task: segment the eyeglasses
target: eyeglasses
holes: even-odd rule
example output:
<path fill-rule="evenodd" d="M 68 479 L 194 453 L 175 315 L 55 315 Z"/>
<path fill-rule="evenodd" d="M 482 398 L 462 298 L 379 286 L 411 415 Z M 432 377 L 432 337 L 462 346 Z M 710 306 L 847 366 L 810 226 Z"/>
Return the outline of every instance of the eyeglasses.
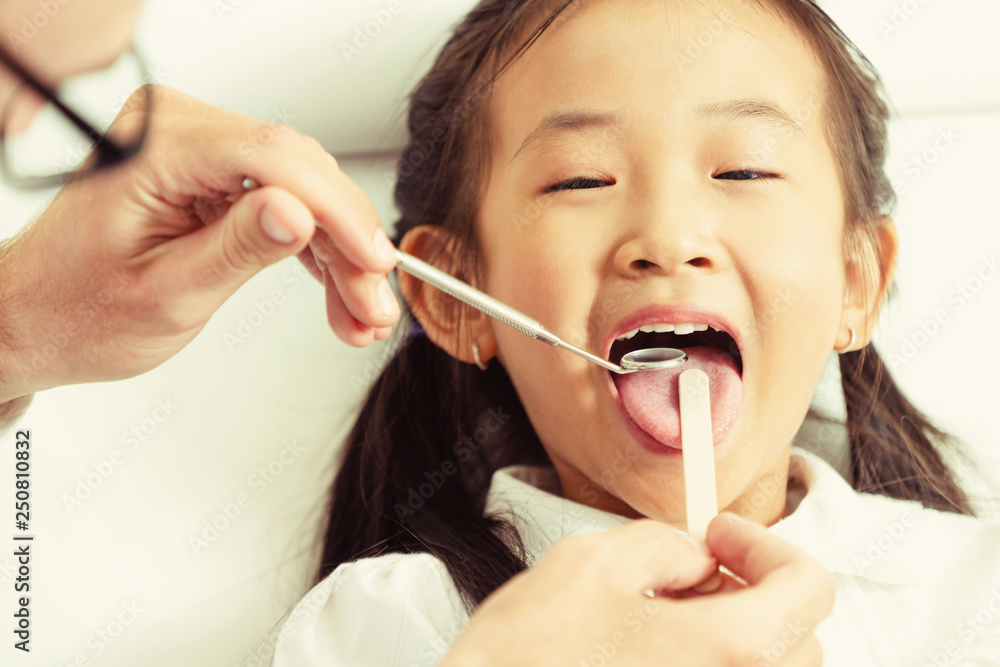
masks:
<path fill-rule="evenodd" d="M 134 48 L 130 47 L 110 66 L 75 76 L 60 83 L 57 88 L 46 85 L 0 45 L 0 63 L 20 79 L 21 84 L 7 102 L 0 117 L 0 170 L 6 183 L 23 189 L 46 188 L 61 185 L 73 178 L 83 177 L 105 168 L 120 164 L 139 152 L 146 136 L 152 105 L 152 88 L 143 85 L 149 83 L 149 69 Z M 126 102 L 141 107 L 140 123 L 113 123 Z M 40 105 L 40 109 L 26 128 L 22 129 L 19 116 L 27 108 Z"/>

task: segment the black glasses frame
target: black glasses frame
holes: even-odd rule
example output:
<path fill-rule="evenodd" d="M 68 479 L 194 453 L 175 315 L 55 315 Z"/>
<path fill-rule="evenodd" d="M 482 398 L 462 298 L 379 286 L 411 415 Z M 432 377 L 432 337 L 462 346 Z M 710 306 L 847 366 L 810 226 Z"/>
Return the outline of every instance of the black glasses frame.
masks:
<path fill-rule="evenodd" d="M 120 164 L 140 151 L 147 133 L 152 102 L 152 89 L 147 86 L 143 93 L 146 97 L 142 126 L 134 141 L 128 144 L 121 144 L 83 119 L 79 114 L 60 100 L 54 89 L 44 83 L 8 52 L 0 41 L 0 64 L 7 68 L 22 81 L 22 86 L 26 86 L 54 105 L 59 112 L 90 139 L 94 144 L 97 159 L 89 160 L 81 167 L 75 170 L 41 176 L 30 176 L 19 174 L 12 169 L 7 157 L 7 147 L 6 129 L 12 101 L 16 98 L 16 90 L 0 116 L 0 171 L 8 184 L 24 189 L 46 188 L 64 184 L 73 177 Z M 130 46 L 125 51 L 131 53 L 139 65 L 145 80 L 146 64 L 134 47 Z"/>

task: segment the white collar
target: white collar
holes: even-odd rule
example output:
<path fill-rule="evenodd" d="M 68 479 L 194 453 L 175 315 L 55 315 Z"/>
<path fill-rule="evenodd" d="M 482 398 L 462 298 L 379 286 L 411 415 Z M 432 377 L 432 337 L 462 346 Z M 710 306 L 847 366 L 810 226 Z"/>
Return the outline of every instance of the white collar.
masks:
<path fill-rule="evenodd" d="M 886 584 L 915 584 L 932 580 L 948 560 L 939 549 L 951 549 L 947 544 L 942 544 L 940 532 L 926 530 L 928 520 L 941 513 L 923 508 L 919 503 L 857 493 L 829 464 L 818 456 L 799 447 L 792 447 L 790 461 L 789 515 L 769 528 L 771 532 L 809 553 L 832 572 L 867 578 Z M 560 497 L 558 479 L 554 468 L 518 465 L 505 467 L 494 474 L 487 499 L 486 513 L 495 513 L 514 523 L 528 552 L 529 563 L 533 564 L 550 545 L 566 536 L 596 533 L 630 521 L 625 517 L 597 509 Z M 913 530 L 921 522 L 924 528 Z"/>

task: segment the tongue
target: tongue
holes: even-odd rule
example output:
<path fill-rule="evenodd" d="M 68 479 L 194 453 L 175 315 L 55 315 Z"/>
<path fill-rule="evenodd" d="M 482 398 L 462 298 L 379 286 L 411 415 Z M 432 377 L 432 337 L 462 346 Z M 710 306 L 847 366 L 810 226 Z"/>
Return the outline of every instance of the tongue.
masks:
<path fill-rule="evenodd" d="M 639 427 L 661 443 L 678 449 L 682 448 L 681 439 L 678 375 L 689 368 L 700 368 L 709 378 L 713 440 L 716 444 L 725 437 L 738 416 L 742 394 L 742 380 L 732 356 L 726 352 L 710 346 L 683 348 L 688 357 L 687 361 L 679 366 L 671 369 L 620 374 L 612 374 L 626 411 Z"/>

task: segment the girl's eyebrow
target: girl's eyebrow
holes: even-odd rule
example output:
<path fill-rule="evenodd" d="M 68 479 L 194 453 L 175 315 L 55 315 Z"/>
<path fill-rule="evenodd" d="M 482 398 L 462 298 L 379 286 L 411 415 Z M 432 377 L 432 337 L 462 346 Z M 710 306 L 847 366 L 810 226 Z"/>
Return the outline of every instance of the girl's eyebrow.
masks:
<path fill-rule="evenodd" d="M 545 117 L 538 125 L 525 139 L 509 161 L 512 162 L 522 153 L 543 139 L 568 130 L 582 130 L 597 127 L 605 127 L 618 128 L 622 126 L 621 118 L 617 113 L 609 112 L 579 110 L 564 112 L 554 112 Z"/>
<path fill-rule="evenodd" d="M 766 122 L 791 131 L 802 139 L 806 136 L 804 130 L 794 118 L 777 104 L 762 99 L 735 99 L 730 101 L 701 104 L 694 107 L 696 113 L 705 117 L 716 117 L 736 122 L 751 121 Z M 520 155 L 543 140 L 568 130 L 583 130 L 595 128 L 605 128 L 622 129 L 622 120 L 620 115 L 612 112 L 587 110 L 558 111 L 547 115 L 525 139 L 509 161 L 512 162 Z"/>
<path fill-rule="evenodd" d="M 769 101 L 757 99 L 736 99 L 722 102 L 702 104 L 695 107 L 696 112 L 703 116 L 710 117 L 716 117 L 736 122 L 750 120 L 765 121 L 791 131 L 804 139 L 805 132 L 792 116 L 778 105 Z"/>

